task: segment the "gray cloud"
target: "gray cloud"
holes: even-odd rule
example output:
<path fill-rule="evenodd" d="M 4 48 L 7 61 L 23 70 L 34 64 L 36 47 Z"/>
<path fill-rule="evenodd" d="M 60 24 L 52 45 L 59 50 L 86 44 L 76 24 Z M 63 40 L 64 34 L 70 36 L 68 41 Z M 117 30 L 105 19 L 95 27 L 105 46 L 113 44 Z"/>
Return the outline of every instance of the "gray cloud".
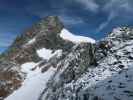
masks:
<path fill-rule="evenodd" d="M 112 12 L 111 12 L 108 17 L 106 21 L 101 23 L 97 29 L 96 31 L 99 32 L 101 31 L 109 25 L 109 24 L 117 15 Z"/>
<path fill-rule="evenodd" d="M 84 8 L 91 11 L 92 12 L 97 12 L 99 8 L 99 5 L 93 0 L 75 0 L 80 3 L 84 6 Z"/>
<path fill-rule="evenodd" d="M 110 22 L 114 19 L 116 18 L 114 17 L 120 17 L 118 18 L 122 17 L 126 17 L 124 18 L 131 17 L 130 15 L 133 15 L 133 4 L 132 0 L 108 0 L 110 1 L 106 2 L 102 8 L 102 12 L 103 11 L 107 13 L 108 13 L 108 17 L 107 20 L 106 20 L 100 24 L 98 28 L 97 27 L 97 32 L 101 31 L 108 26 Z"/>
<path fill-rule="evenodd" d="M 73 20 L 71 19 L 73 16 L 73 19 L 77 17 L 82 17 L 79 19 L 85 20 L 86 23 L 85 15 L 96 13 L 100 13 L 101 11 L 108 15 L 107 21 L 106 23 L 110 22 L 109 20 L 111 15 L 112 19 L 118 15 L 122 16 L 121 15 L 121 11 L 122 13 L 123 11 L 123 16 L 130 16 L 124 13 L 129 13 L 133 15 L 133 1 L 131 0 L 107 0 L 109 1 L 103 0 L 102 1 L 96 0 L 62 0 L 58 0 L 55 2 L 54 2 L 51 0 L 50 0 L 47 2 L 40 2 L 29 0 L 30 2 L 28 6 L 26 8 L 28 12 L 38 16 L 42 18 L 47 15 L 56 15 L 70 17 L 68 21 L 69 23 L 71 20 L 73 24 Z M 106 26 L 105 22 L 103 22 L 103 26 Z M 84 16 L 83 17 L 82 12 L 84 12 Z M 45 4 L 43 3 L 47 3 L 47 5 Z M 113 13 L 114 17 L 112 15 Z M 76 24 L 76 21 L 75 22 Z"/>

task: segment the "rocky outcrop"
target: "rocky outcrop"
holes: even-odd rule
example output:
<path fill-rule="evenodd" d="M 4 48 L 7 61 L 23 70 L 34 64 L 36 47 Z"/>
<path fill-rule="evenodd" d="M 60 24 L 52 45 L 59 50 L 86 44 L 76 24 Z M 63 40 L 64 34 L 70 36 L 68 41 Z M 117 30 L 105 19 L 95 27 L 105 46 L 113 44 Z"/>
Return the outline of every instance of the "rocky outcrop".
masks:
<path fill-rule="evenodd" d="M 92 66 L 96 63 L 95 60 L 95 46 L 93 44 L 83 43 L 84 44 L 79 44 L 74 46 L 71 52 L 68 54 L 62 59 L 58 62 L 56 68 L 57 66 L 57 71 L 53 77 L 51 79 L 47 85 L 48 86 L 46 90 L 44 92 L 40 98 L 43 98 L 45 100 L 56 100 L 56 99 L 58 100 L 58 98 L 61 94 L 59 93 L 61 93 L 63 88 L 65 84 L 70 83 L 73 81 L 75 81 L 85 72 L 86 72 L 87 69 Z M 45 94 L 45 97 L 43 97 L 43 94 Z"/>

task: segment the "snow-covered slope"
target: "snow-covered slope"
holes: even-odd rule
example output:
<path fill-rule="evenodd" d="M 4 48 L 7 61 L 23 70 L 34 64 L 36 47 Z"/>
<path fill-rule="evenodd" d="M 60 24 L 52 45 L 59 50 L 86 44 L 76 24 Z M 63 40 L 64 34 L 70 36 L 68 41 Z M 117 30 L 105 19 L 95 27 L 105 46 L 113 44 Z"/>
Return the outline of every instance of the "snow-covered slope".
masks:
<path fill-rule="evenodd" d="M 80 43 L 84 42 L 95 43 L 96 41 L 94 39 L 87 37 L 75 35 L 70 32 L 66 29 L 65 28 L 63 29 L 62 30 L 60 34 L 60 37 L 66 40 L 71 41 L 75 43 Z"/>
<path fill-rule="evenodd" d="M 5 100 L 38 100 L 41 94 L 46 87 L 47 89 L 46 85 L 52 76 L 53 76 L 57 69 L 54 67 L 56 66 L 52 67 L 54 66 L 49 66 L 47 70 L 44 72 L 42 72 L 42 68 L 39 67 L 39 64 L 41 64 L 41 62 L 37 63 L 32 62 L 28 62 L 21 65 L 21 71 L 26 74 L 26 78 L 22 84 L 22 85 L 18 90 L 14 91 L 14 93 L 7 97 Z M 51 58 L 56 56 L 57 58 L 61 56 L 62 54 L 62 50 L 57 50 L 53 53 L 52 53 L 53 51 L 49 49 L 43 48 L 44 49 L 37 50 L 37 52 L 38 56 L 43 58 L 45 60 L 49 60 Z M 46 67 L 48 66 L 44 66 L 44 68 Z M 43 67 L 42 65 L 41 67 Z"/>
<path fill-rule="evenodd" d="M 38 100 L 40 95 L 46 87 L 46 84 L 52 75 L 55 73 L 56 69 L 52 67 L 48 69 L 49 70 L 44 73 L 42 73 L 40 68 L 36 67 L 38 64 L 31 62 L 28 63 L 26 63 L 21 66 L 22 67 L 22 71 L 26 73 L 27 75 L 27 76 L 23 83 L 22 84 L 22 85 L 18 90 L 14 91 L 14 93 L 7 97 L 5 100 Z M 34 70 L 32 69 L 35 68 Z"/>

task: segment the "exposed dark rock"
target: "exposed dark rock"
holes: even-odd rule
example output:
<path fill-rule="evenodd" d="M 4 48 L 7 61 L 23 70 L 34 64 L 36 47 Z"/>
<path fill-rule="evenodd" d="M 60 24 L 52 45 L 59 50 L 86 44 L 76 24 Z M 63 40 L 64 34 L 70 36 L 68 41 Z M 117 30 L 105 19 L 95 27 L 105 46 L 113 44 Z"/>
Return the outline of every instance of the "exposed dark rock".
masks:
<path fill-rule="evenodd" d="M 122 65 L 117 66 L 121 69 L 122 69 L 126 66 Z"/>
<path fill-rule="evenodd" d="M 133 60 L 133 56 L 129 55 L 131 56 L 128 56 L 129 59 Z"/>

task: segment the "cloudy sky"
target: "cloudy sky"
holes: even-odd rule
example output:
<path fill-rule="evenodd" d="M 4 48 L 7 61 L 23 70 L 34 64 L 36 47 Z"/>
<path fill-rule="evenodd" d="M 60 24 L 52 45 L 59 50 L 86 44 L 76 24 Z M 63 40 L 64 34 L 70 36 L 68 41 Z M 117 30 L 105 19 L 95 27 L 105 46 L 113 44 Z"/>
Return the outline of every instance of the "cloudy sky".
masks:
<path fill-rule="evenodd" d="M 19 34 L 23 33 L 24 30 L 29 27 L 34 23 L 38 21 L 42 18 L 49 15 L 58 15 L 65 25 L 69 30 L 76 34 L 92 37 L 96 39 L 99 39 L 105 36 L 107 32 L 110 32 L 114 27 L 123 26 L 128 26 L 126 25 L 132 26 L 133 24 L 133 17 L 132 19 L 133 13 L 133 0 L 0 0 L 0 51 L 2 51 L 10 45 L 15 37 Z"/>

